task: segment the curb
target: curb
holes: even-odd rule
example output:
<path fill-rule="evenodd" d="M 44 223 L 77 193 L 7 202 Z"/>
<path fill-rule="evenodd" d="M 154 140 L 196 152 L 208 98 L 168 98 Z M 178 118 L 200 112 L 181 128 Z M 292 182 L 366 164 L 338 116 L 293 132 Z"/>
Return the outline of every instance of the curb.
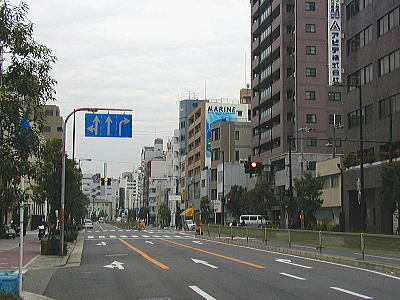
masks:
<path fill-rule="evenodd" d="M 20 297 L 24 300 L 54 300 L 56 299 L 50 298 L 45 296 L 32 293 L 24 291 L 22 293 L 22 297 Z"/>
<path fill-rule="evenodd" d="M 69 266 L 67 267 L 74 266 L 80 266 L 81 262 L 82 255 L 84 242 L 84 234 L 80 231 L 77 238 L 75 245 L 70 254 L 64 266 Z"/>
<path fill-rule="evenodd" d="M 294 255 L 308 258 L 320 260 L 335 263 L 374 271 L 388 274 L 400 277 L 400 267 L 396 266 L 383 264 L 369 261 L 364 261 L 346 257 L 326 254 L 322 254 L 299 250 L 269 246 L 261 243 L 255 243 L 243 241 L 226 239 L 220 239 L 215 237 L 211 237 L 203 236 L 196 235 L 197 238 L 214 241 L 220 242 L 222 243 L 248 247 L 256 249 L 259 249 L 277 252 Z"/>

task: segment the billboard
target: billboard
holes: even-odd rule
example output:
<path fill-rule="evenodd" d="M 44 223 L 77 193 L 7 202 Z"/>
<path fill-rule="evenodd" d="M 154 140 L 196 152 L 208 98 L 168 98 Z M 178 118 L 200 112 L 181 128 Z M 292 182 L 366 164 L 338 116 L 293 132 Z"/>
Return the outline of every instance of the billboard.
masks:
<path fill-rule="evenodd" d="M 329 79 L 329 85 L 333 85 L 342 82 L 341 63 L 342 56 L 341 41 L 341 0 L 328 0 L 328 57 Z"/>
<path fill-rule="evenodd" d="M 212 130 L 211 125 L 217 123 L 221 121 L 232 122 L 244 122 L 248 121 L 248 104 L 237 104 L 215 103 L 206 103 L 205 106 L 206 115 L 205 118 L 205 141 L 206 139 L 205 148 L 205 166 L 211 166 L 211 154 Z"/>

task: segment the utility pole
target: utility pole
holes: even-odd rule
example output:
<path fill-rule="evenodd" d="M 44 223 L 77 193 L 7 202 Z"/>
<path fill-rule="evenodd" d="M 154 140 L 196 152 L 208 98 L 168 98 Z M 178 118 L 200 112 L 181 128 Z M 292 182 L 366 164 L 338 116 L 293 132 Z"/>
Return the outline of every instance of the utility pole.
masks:
<path fill-rule="evenodd" d="M 224 172 L 225 174 L 224 165 L 224 151 L 220 151 L 222 152 L 222 190 L 221 207 L 221 225 L 224 225 L 224 214 L 225 212 L 224 207 L 225 203 L 224 186 Z"/>
<path fill-rule="evenodd" d="M 293 139 L 289 138 L 289 165 L 288 163 L 289 171 L 289 203 L 288 224 L 289 230 L 291 227 L 292 209 L 293 197 L 293 193 L 292 174 L 292 140 Z"/>

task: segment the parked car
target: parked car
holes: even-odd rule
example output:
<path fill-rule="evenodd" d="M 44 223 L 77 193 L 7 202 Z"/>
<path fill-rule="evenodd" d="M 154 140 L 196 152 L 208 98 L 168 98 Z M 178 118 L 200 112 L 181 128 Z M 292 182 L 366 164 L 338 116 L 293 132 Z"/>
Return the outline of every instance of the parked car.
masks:
<path fill-rule="evenodd" d="M 84 219 L 84 222 L 83 227 L 86 229 L 93 229 L 93 224 L 92 220 L 88 219 Z"/>
<path fill-rule="evenodd" d="M 265 227 L 267 223 L 267 222 L 263 216 L 259 215 L 241 215 L 239 221 L 241 226 L 254 227 Z"/>
<path fill-rule="evenodd" d="M 117 217 L 116 220 L 116 222 L 122 222 L 122 218 L 121 217 Z"/>
<path fill-rule="evenodd" d="M 193 220 L 188 219 L 190 220 L 185 220 L 184 223 L 184 229 L 187 230 L 194 230 L 196 228 L 196 224 L 193 221 Z"/>

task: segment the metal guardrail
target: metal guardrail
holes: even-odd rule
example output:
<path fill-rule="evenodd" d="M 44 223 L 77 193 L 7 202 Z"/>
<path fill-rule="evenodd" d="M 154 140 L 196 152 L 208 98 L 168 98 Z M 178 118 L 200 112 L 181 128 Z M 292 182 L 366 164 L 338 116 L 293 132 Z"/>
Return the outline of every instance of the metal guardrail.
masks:
<path fill-rule="evenodd" d="M 266 243 L 272 243 L 282 244 L 290 248 L 294 245 L 298 246 L 313 247 L 321 253 L 327 248 L 356 251 L 360 253 L 363 260 L 366 253 L 371 254 L 381 254 L 389 255 L 400 258 L 400 236 L 359 233 L 349 233 L 321 231 L 298 230 L 288 229 L 254 228 L 242 227 L 230 227 L 218 225 L 203 224 L 201 227 L 203 234 L 218 234 L 218 237 L 225 236 L 232 238 L 237 237 L 246 238 L 247 242 L 251 238 L 259 240 Z"/>

